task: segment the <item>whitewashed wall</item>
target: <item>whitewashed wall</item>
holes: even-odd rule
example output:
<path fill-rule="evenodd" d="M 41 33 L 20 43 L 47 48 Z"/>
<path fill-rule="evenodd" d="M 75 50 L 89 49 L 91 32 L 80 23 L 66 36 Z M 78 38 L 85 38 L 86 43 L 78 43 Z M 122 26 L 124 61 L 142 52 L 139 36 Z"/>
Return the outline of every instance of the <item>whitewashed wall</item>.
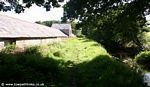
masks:
<path fill-rule="evenodd" d="M 30 46 L 40 45 L 44 45 L 49 43 L 61 41 L 63 39 L 59 38 L 51 38 L 47 39 L 35 39 L 21 40 L 17 40 L 16 42 L 16 46 L 20 48 Z"/>
<path fill-rule="evenodd" d="M 45 45 L 50 43 L 62 41 L 64 39 L 62 38 L 49 38 L 45 39 L 28 39 L 20 40 L 16 40 L 16 46 L 20 48 L 23 48 L 29 46 L 41 45 Z M 0 42 L 0 49 L 1 51 L 4 47 L 5 43 L 4 42 L 6 41 L 2 40 Z"/>
<path fill-rule="evenodd" d="M 4 41 L 0 41 L 0 49 L 1 51 L 4 47 Z"/>

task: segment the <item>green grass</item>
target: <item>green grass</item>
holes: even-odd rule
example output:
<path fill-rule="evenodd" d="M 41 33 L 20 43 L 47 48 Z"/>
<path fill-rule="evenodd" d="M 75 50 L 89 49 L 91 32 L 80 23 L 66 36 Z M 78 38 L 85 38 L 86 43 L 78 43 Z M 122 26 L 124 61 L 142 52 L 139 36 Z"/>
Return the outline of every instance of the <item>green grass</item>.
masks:
<path fill-rule="evenodd" d="M 45 56 L 52 57 L 56 59 L 61 59 L 65 61 L 70 61 L 76 63 L 80 63 L 85 61 L 89 61 L 95 57 L 101 55 L 109 55 L 105 49 L 99 44 L 98 43 L 88 39 L 78 38 L 71 38 L 63 42 L 58 43 L 50 44 L 47 46 L 42 46 L 41 49 L 42 52 L 41 53 Z"/>
<path fill-rule="evenodd" d="M 13 53 L 15 52 L 8 52 L 12 50 L 0 52 L 0 82 L 7 83 L 40 83 L 44 83 L 46 87 L 146 87 L 144 83 L 143 82 L 143 77 L 141 73 L 134 69 L 117 60 L 113 59 L 101 45 L 91 40 L 83 38 L 71 38 L 64 41 L 57 43 L 50 44 L 45 46 L 37 46 L 29 47 L 23 52 Z"/>

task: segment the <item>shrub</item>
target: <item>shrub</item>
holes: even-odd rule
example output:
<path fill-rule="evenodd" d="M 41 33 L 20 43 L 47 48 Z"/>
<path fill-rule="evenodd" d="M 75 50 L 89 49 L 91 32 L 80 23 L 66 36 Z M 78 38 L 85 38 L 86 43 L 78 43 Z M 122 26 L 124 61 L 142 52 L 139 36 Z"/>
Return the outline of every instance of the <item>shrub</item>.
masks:
<path fill-rule="evenodd" d="M 9 54 L 1 54 L 0 61 L 0 82 L 15 82 L 20 83 L 24 82 L 35 83 L 44 83 L 46 87 L 67 87 L 71 87 L 76 85 L 78 87 L 145 87 L 143 83 L 143 78 L 141 74 L 130 68 L 122 63 L 115 60 L 114 60 L 108 56 L 103 56 L 101 55 L 88 62 L 84 62 L 79 64 L 74 64 L 73 66 L 69 67 L 67 66 L 70 66 L 71 62 L 65 62 L 56 60 L 52 58 L 49 58 L 43 57 L 39 54 L 34 55 L 34 53 L 32 54 L 28 54 L 24 55 L 20 54 L 13 55 L 13 56 Z M 66 67 L 61 67 L 64 66 Z"/>
<path fill-rule="evenodd" d="M 104 48 L 100 47 L 96 44 L 87 40 L 77 40 L 73 40 L 72 42 L 71 38 L 66 44 L 53 44 L 48 46 L 48 48 L 39 48 L 39 46 L 37 46 L 31 47 L 26 49 L 25 52 L 15 54 L 15 55 L 0 52 L 0 82 L 8 82 L 6 83 L 12 82 L 25 83 L 23 82 L 36 83 L 44 83 L 46 87 L 145 87 L 143 84 L 143 77 L 140 73 L 133 69 L 127 66 L 123 63 L 119 62 L 115 60 L 109 56 Z M 47 55 L 43 55 L 43 53 L 47 54 L 51 54 L 54 56 Z M 42 49 L 43 51 L 40 50 Z"/>
<path fill-rule="evenodd" d="M 40 46 L 34 46 L 30 47 L 27 47 L 25 51 L 26 54 L 34 54 L 39 53 L 39 50 Z"/>
<path fill-rule="evenodd" d="M 136 61 L 139 66 L 143 69 L 150 71 L 150 51 L 144 51 L 140 53 L 135 57 L 135 59 Z"/>
<path fill-rule="evenodd" d="M 81 31 L 82 30 L 75 30 L 74 32 L 77 37 L 83 37 L 84 36 Z"/>
<path fill-rule="evenodd" d="M 128 66 L 123 63 L 120 62 L 112 59 L 108 56 L 103 56 L 101 55 L 88 62 L 83 63 L 78 65 L 77 66 L 74 71 L 76 79 L 77 85 L 77 87 L 145 87 L 143 81 L 143 77 L 140 72 L 135 72 L 137 71 L 133 69 L 128 67 Z"/>
<path fill-rule="evenodd" d="M 2 51 L 2 52 L 7 53 L 9 53 L 15 50 L 16 49 L 16 45 L 14 44 L 8 44 Z"/>
<path fill-rule="evenodd" d="M 0 54 L 0 82 L 7 83 L 25 83 L 23 82 L 30 83 L 44 83 L 45 85 L 45 87 L 51 87 L 52 85 L 56 87 L 62 87 L 64 86 L 60 86 L 62 81 L 61 80 L 63 77 L 61 69 L 63 69 L 59 66 L 60 62 L 61 61 L 54 60 L 56 59 L 43 57 L 42 56 L 37 54 L 36 56 L 33 52 L 33 54 L 25 54 L 27 55 L 18 54 L 14 55 L 8 54 L 2 53 L 4 54 Z"/>

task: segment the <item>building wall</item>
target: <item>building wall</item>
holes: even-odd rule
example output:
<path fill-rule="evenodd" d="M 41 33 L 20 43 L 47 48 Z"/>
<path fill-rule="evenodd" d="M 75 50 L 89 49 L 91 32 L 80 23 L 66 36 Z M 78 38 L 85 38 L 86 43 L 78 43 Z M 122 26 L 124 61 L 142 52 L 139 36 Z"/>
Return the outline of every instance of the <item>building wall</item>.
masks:
<path fill-rule="evenodd" d="M 20 48 L 30 46 L 41 45 L 45 45 L 50 43 L 55 42 L 61 41 L 61 38 L 51 38 L 47 39 L 33 39 L 21 40 L 17 40 L 16 42 L 16 46 Z"/>
<path fill-rule="evenodd" d="M 0 41 L 0 49 L 1 51 L 4 47 L 4 41 Z"/>
<path fill-rule="evenodd" d="M 23 48 L 29 46 L 41 45 L 45 45 L 50 43 L 62 41 L 64 39 L 62 38 L 48 38 L 46 39 L 22 39 L 16 40 L 16 46 L 20 48 Z M 5 41 L 9 41 L 7 40 L 0 40 L 0 50 L 2 50 L 5 46 Z"/>

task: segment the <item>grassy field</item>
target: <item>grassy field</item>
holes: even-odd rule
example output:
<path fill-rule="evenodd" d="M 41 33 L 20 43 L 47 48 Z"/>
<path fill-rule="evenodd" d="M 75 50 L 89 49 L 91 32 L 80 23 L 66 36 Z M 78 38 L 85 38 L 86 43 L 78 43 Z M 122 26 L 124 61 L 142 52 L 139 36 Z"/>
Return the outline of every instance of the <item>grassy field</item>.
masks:
<path fill-rule="evenodd" d="M 60 59 L 66 61 L 71 61 L 75 63 L 80 63 L 85 61 L 89 61 L 95 57 L 101 55 L 109 55 L 105 49 L 99 44 L 98 43 L 88 39 L 78 38 L 79 39 L 71 38 L 66 41 L 58 43 L 50 44 L 48 46 L 44 46 L 40 47 L 40 50 L 43 56 L 46 56 L 51 57 L 56 59 Z"/>
<path fill-rule="evenodd" d="M 71 38 L 64 41 L 57 43 L 50 44 L 45 46 L 35 46 L 29 47 L 23 52 L 18 52 L 14 53 L 9 50 L 15 47 L 6 48 L 4 51 L 0 52 L 0 82 L 7 83 L 11 82 L 20 83 L 44 83 L 45 87 L 146 87 L 144 83 L 143 82 L 143 77 L 141 73 L 134 69 L 121 62 L 114 59 L 107 52 L 101 45 L 94 41 L 88 39 L 82 38 Z"/>

